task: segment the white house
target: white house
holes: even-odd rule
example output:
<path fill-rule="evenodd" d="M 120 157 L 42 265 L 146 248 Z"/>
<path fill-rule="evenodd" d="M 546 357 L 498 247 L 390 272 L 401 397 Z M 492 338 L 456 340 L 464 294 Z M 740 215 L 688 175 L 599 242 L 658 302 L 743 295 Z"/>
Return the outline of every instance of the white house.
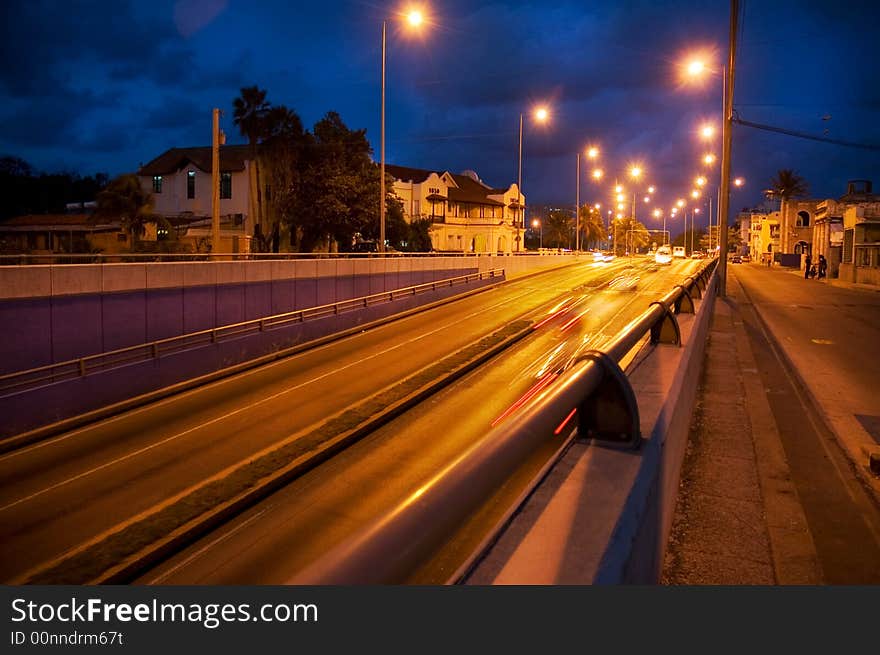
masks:
<path fill-rule="evenodd" d="M 524 197 L 515 183 L 506 188 L 493 188 L 486 184 L 472 171 L 455 174 L 442 170 L 418 169 L 386 164 L 386 172 L 394 178 L 393 191 L 403 203 L 405 219 L 409 222 L 421 219 L 431 221 L 430 234 L 433 248 L 438 251 L 487 252 L 509 252 L 522 250 Z"/>

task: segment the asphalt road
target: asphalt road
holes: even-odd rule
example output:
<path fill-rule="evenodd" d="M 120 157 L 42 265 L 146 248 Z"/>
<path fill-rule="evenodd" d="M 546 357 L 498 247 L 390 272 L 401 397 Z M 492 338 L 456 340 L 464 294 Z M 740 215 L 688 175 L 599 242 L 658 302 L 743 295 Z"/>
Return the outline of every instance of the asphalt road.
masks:
<path fill-rule="evenodd" d="M 304 476 L 138 579 L 139 584 L 282 584 L 317 557 L 384 515 L 392 507 L 415 493 L 432 477 L 514 410 L 529 391 L 542 384 L 579 349 L 600 347 L 629 321 L 647 308 L 648 304 L 696 268 L 698 262 L 687 261 L 652 272 L 642 272 L 635 291 L 582 289 L 565 293 L 547 313 L 548 320 L 533 335 Z M 464 521 L 445 546 L 409 578 L 392 582 L 443 583 L 481 540 L 559 445 L 558 437 L 549 439 L 469 520 Z"/>

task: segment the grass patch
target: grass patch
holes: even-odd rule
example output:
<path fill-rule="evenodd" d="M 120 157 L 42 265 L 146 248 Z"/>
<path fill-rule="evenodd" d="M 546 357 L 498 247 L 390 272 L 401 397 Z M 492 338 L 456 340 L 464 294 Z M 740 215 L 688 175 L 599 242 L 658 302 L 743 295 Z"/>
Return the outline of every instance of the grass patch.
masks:
<path fill-rule="evenodd" d="M 87 584 L 105 572 L 218 506 L 252 489 L 264 479 L 287 466 L 303 455 L 316 450 L 333 438 L 356 429 L 382 413 L 390 406 L 405 399 L 431 383 L 453 374 L 482 354 L 527 328 L 532 322 L 525 320 L 518 320 L 445 358 L 331 418 L 312 431 L 295 440 L 240 466 L 223 478 L 211 481 L 170 505 L 75 553 L 50 568 L 37 572 L 25 582 L 31 584 Z"/>

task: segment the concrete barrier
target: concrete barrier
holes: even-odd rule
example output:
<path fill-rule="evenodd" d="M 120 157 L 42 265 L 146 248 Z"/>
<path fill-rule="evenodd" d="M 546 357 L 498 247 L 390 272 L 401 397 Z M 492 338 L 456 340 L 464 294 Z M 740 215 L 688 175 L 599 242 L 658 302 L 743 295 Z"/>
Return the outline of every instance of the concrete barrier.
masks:
<path fill-rule="evenodd" d="M 487 276 L 483 279 L 424 290 L 417 295 L 397 296 L 393 301 L 381 302 L 299 322 L 292 322 L 220 341 L 202 343 L 155 357 L 22 391 L 0 396 L 0 413 L 4 418 L 0 428 L 0 437 L 9 437 L 187 381 L 201 379 L 211 374 L 220 374 L 226 369 L 249 363 L 256 366 L 262 358 L 282 356 L 286 352 L 315 340 L 346 332 L 423 306 L 498 283 L 503 278 Z M 162 289 L 182 296 L 193 289 Z"/>

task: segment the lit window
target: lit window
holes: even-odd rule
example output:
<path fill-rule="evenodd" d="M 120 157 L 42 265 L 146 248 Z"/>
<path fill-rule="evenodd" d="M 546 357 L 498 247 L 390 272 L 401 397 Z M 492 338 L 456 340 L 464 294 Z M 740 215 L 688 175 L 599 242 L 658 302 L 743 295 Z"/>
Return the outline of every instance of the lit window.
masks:
<path fill-rule="evenodd" d="M 162 194 L 162 175 L 153 176 L 152 186 L 154 194 Z"/>
<path fill-rule="evenodd" d="M 195 189 L 196 173 L 193 171 L 189 171 L 187 174 L 187 199 L 195 199 Z"/>

